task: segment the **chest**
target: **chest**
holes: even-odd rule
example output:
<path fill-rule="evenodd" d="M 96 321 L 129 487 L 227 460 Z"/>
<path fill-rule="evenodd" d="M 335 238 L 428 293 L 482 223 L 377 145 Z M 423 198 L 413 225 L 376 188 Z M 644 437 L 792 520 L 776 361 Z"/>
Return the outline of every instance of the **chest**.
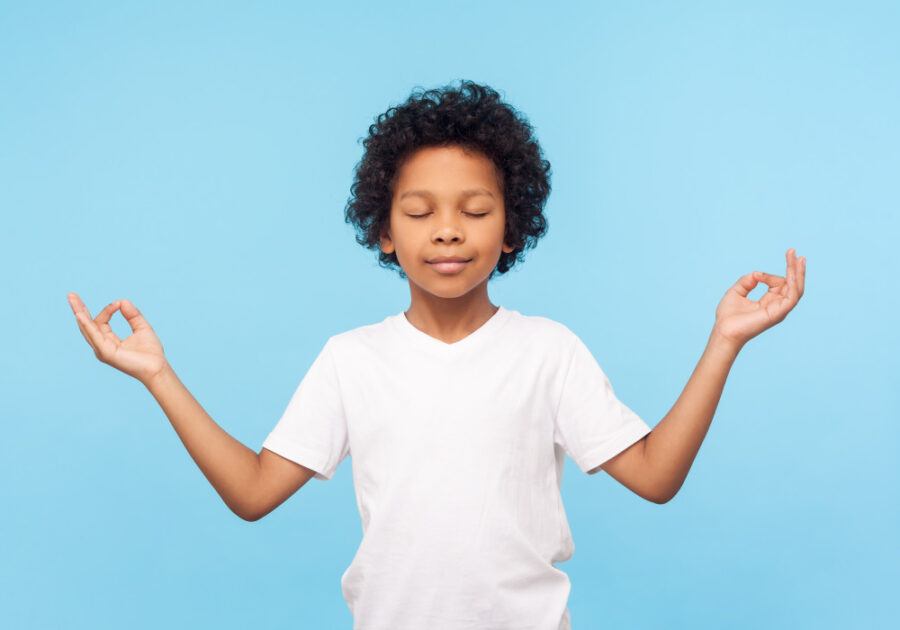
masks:
<path fill-rule="evenodd" d="M 416 355 L 387 358 L 374 354 L 341 371 L 351 454 L 355 469 L 408 467 L 421 473 L 423 468 L 448 467 L 471 470 L 475 475 L 486 466 L 536 465 L 545 466 L 553 457 L 553 417 L 558 398 L 556 369 L 524 349 L 481 356 L 474 360 L 446 360 Z"/>

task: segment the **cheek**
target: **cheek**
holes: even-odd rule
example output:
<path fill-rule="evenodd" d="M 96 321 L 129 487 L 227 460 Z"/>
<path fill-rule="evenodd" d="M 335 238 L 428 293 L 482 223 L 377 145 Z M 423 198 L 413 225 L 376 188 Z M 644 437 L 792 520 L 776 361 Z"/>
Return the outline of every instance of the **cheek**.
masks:
<path fill-rule="evenodd" d="M 501 249 L 505 241 L 506 231 L 504 222 L 500 221 L 497 225 L 494 226 L 494 230 L 492 234 L 492 238 L 498 245 Z"/>

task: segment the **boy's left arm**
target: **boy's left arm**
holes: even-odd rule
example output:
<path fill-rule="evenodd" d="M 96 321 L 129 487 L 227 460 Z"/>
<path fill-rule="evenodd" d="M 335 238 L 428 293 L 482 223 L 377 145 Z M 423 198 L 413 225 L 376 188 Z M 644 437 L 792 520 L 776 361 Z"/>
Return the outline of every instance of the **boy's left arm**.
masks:
<path fill-rule="evenodd" d="M 806 257 L 797 258 L 793 249 L 787 251 L 787 269 L 785 277 L 756 272 L 745 275 L 726 293 L 716 310 L 716 321 L 704 352 L 682 393 L 672 408 L 649 434 L 599 467 L 640 496 L 656 503 L 665 503 L 677 493 L 685 479 L 711 423 L 730 369 L 741 348 L 750 339 L 783 320 L 804 293 Z M 761 281 L 770 287 L 758 302 L 747 299 L 747 295 Z"/>

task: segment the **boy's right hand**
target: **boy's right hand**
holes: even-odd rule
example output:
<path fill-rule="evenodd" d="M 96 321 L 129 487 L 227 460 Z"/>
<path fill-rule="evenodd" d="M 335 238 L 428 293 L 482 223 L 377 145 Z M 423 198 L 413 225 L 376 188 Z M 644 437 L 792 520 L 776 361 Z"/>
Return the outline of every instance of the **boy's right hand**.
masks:
<path fill-rule="evenodd" d="M 134 305 L 126 299 L 118 300 L 108 305 L 93 319 L 77 294 L 69 293 L 67 297 L 81 331 L 89 345 L 93 348 L 96 357 L 101 361 L 116 368 L 146 384 L 167 365 L 162 346 L 154 331 Z M 109 325 L 109 320 L 116 310 L 120 310 L 134 332 L 123 340 L 118 338 Z"/>

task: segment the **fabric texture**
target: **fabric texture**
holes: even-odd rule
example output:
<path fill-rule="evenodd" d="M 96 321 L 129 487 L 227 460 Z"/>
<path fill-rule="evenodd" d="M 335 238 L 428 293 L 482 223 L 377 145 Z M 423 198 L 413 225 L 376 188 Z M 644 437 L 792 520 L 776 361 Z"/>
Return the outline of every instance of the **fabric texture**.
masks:
<path fill-rule="evenodd" d="M 544 317 L 523 315 L 500 306 L 491 318 L 466 338 L 449 345 L 414 327 L 403 312 L 329 338 L 297 388 L 279 422 L 264 441 L 263 447 L 316 471 L 315 479 L 329 480 L 342 460 L 349 454 L 363 535 L 354 559 L 341 578 L 342 592 L 354 618 L 354 630 L 493 630 L 568 630 L 571 626 L 567 604 L 570 591 L 569 577 L 553 564 L 568 560 L 575 551 L 560 492 L 565 453 L 587 474 L 650 432 L 650 426 L 616 397 L 610 382 L 583 341 L 563 324 Z"/>

